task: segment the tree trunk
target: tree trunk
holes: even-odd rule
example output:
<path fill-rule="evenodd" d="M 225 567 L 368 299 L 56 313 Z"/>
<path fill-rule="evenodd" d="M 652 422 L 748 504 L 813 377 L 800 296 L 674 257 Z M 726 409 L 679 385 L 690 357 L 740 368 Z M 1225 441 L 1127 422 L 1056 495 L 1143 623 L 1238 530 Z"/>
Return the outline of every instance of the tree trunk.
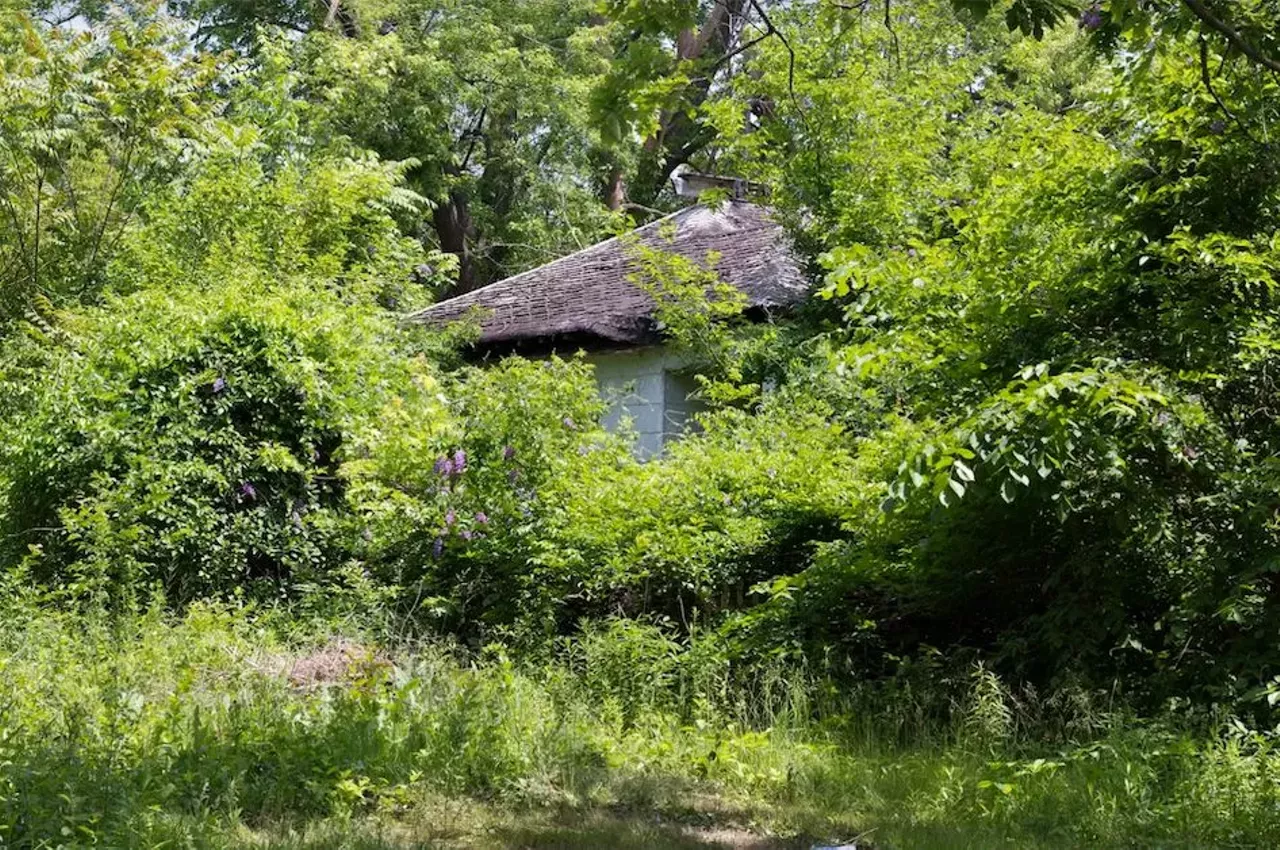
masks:
<path fill-rule="evenodd" d="M 476 185 L 476 196 L 491 214 L 486 219 L 492 222 L 496 232 L 471 234 L 481 249 L 475 259 L 475 285 L 482 286 L 502 276 L 511 251 L 505 241 L 510 234 L 501 231 L 502 224 L 509 220 L 518 199 L 526 188 L 521 168 L 513 166 L 519 155 L 517 129 L 518 115 L 514 108 L 509 108 L 497 115 L 492 115 L 483 136 L 485 164 Z"/>
<path fill-rule="evenodd" d="M 635 201 L 647 205 L 652 204 L 667 183 L 673 171 L 710 142 L 715 135 L 687 115 L 689 108 L 701 105 L 708 98 L 713 77 L 727 64 L 724 60 L 735 46 L 748 0 L 717 0 L 699 31 L 688 29 L 679 34 L 676 41 L 676 58 L 681 61 L 696 62 L 701 71 L 689 85 L 680 108 L 666 112 L 660 117 L 657 131 L 645 140 L 632 189 Z"/>
<path fill-rule="evenodd" d="M 624 172 L 621 167 L 615 165 L 610 171 L 605 187 L 605 202 L 609 210 L 614 211 L 621 209 L 626 200 L 626 188 L 624 180 Z"/>
<path fill-rule="evenodd" d="M 460 261 L 457 281 L 448 294 L 460 294 L 478 288 L 475 259 L 471 252 L 471 241 L 473 234 L 473 225 L 469 211 L 468 200 L 464 194 L 455 191 L 450 193 L 448 201 L 437 205 L 433 212 L 434 224 L 442 251 L 456 255 Z"/>
<path fill-rule="evenodd" d="M 328 11 L 324 23 L 324 28 L 329 28 L 337 24 L 343 35 L 348 38 L 355 38 L 358 34 L 358 28 L 354 14 L 339 0 L 330 0 Z"/>

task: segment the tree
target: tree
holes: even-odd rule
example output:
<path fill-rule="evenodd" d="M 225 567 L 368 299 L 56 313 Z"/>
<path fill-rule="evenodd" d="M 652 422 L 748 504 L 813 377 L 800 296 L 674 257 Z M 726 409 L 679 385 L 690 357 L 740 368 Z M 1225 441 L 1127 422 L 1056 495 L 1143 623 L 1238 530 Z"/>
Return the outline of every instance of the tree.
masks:
<path fill-rule="evenodd" d="M 210 114 L 208 86 L 216 71 L 206 57 L 178 58 L 174 31 L 155 19 L 116 18 L 109 29 L 96 33 L 65 34 L 11 13 L 5 16 L 5 27 L 15 27 L 21 38 L 0 52 L 0 212 L 0 322 L 9 322 L 45 304 L 56 306 L 95 296 L 103 286 L 105 269 L 122 236 L 150 199 L 163 189 L 174 174 L 186 144 Z"/>
<path fill-rule="evenodd" d="M 605 62 L 587 3 L 580 0 L 488 0 L 478 3 L 407 4 L 393 14 L 394 30 L 352 40 L 327 31 L 313 34 L 300 45 L 299 61 L 305 87 L 317 100 L 328 132 L 340 134 L 388 159 L 414 162 L 408 174 L 411 187 L 431 200 L 430 242 L 459 258 L 458 292 L 470 289 L 594 241 L 604 225 L 604 210 L 594 202 L 593 159 L 598 144 L 583 102 Z"/>
<path fill-rule="evenodd" d="M 868 664 L 914 650 L 922 644 L 995 652 L 1012 674 L 1040 681 L 1071 674 L 1119 678 L 1152 697 L 1198 688 L 1214 698 L 1237 698 L 1258 682 L 1260 645 L 1277 623 L 1274 458 L 1279 447 L 1273 383 L 1277 254 L 1273 225 L 1280 208 L 1280 163 L 1263 130 L 1276 121 L 1280 77 L 1193 23 L 1150 40 L 1118 31 L 1109 44 L 1090 26 L 1048 32 L 1039 44 L 994 21 L 965 18 L 941 3 L 892 19 L 893 31 L 840 29 L 858 10 L 812 9 L 790 45 L 803 59 L 790 79 L 785 46 L 771 42 L 737 98 L 770 97 L 772 120 L 748 128 L 726 108 L 720 155 L 779 186 L 773 200 L 804 223 L 808 245 L 824 249 L 831 311 L 824 314 L 793 374 L 794 393 L 819 395 L 857 438 L 859 463 L 885 486 L 866 498 L 846 540 L 774 589 L 776 610 L 823 649 L 837 643 Z"/>

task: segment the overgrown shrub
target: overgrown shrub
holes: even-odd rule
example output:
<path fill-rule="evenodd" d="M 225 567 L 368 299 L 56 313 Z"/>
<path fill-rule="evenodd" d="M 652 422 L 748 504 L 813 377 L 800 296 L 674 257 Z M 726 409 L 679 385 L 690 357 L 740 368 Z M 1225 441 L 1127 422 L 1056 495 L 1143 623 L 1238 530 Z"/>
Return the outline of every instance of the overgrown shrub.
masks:
<path fill-rule="evenodd" d="M 603 407 L 588 367 L 580 361 L 509 359 L 495 366 L 462 370 L 442 387 L 454 417 L 449 435 L 436 443 L 407 431 L 360 464 L 361 522 L 368 538 L 361 553 L 382 581 L 402 587 L 408 605 L 434 615 L 435 624 L 469 631 L 515 626 L 543 639 L 573 629 L 584 615 L 661 613 L 689 628 L 695 620 L 747 604 L 753 584 L 794 571 L 809 561 L 813 541 L 835 537 L 860 488 L 846 437 L 819 406 L 804 407 L 780 401 L 756 414 L 730 409 L 705 418 L 703 429 L 675 445 L 664 458 L 641 463 L 630 453 L 626 436 L 605 433 L 598 424 Z"/>
<path fill-rule="evenodd" d="M 624 441 L 599 427 L 603 406 L 588 367 L 578 360 L 510 358 L 490 368 L 465 368 L 440 385 L 440 399 L 450 417 L 448 432 L 438 436 L 411 427 L 386 436 L 379 449 L 353 466 L 360 478 L 353 495 L 357 503 L 361 555 L 381 581 L 400 587 L 409 610 L 441 627 L 468 631 L 521 622 L 546 637 L 565 621 L 561 612 L 576 588 L 570 577 L 551 574 L 534 561 L 552 519 L 561 512 L 561 488 L 590 469 L 630 462 Z"/>
<path fill-rule="evenodd" d="M 284 593 L 299 583 L 322 580 L 349 548 L 341 535 L 350 477 L 343 464 L 356 461 L 407 428 L 424 441 L 447 424 L 448 415 L 426 363 L 396 354 L 395 325 L 372 310 L 343 303 L 322 289 L 288 289 L 268 293 L 231 284 L 217 289 L 172 293 L 152 288 L 67 320 L 55 339 L 30 340 L 9 350 L 1 383 L 5 394 L 0 457 L 6 556 L 22 562 L 33 578 L 73 592 L 125 599 L 155 585 L 176 602 L 243 589 L 259 594 Z"/>
<path fill-rule="evenodd" d="M 796 570 L 809 558 L 811 542 L 837 535 L 858 487 L 846 438 L 820 409 L 778 405 L 754 414 L 730 408 L 703 418 L 703 430 L 671 446 L 666 457 L 646 464 L 623 457 L 611 463 L 589 465 L 556 482 L 545 496 L 559 505 L 538 550 L 537 562 L 552 575 L 572 575 L 594 609 L 628 613 L 659 612 L 687 624 L 697 615 L 744 605 L 754 583 Z"/>

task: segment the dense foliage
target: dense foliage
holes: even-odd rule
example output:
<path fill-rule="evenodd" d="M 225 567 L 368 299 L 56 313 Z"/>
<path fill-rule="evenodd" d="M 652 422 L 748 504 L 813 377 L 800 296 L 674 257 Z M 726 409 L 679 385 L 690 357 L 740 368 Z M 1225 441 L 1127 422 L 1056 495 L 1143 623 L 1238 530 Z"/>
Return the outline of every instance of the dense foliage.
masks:
<path fill-rule="evenodd" d="M 1242 693 L 1258 685 L 1257 641 L 1272 630 L 1267 577 L 1273 557 L 1272 423 L 1265 410 L 1270 288 L 1274 285 L 1275 153 L 1231 119 L 1269 122 L 1276 82 L 1268 71 L 1227 63 L 1212 91 L 1204 85 L 1197 46 L 1178 40 L 1159 44 L 1116 77 L 1092 76 L 1075 84 L 1069 111 L 1046 114 L 1018 96 L 1019 75 L 988 85 L 983 102 L 1008 99 L 990 114 L 979 105 L 956 130 L 934 190 L 942 208 L 907 210 L 897 234 L 862 236 L 830 253 L 829 293 L 850 302 L 848 347 L 835 355 L 852 381 L 875 392 L 885 384 L 902 400 L 887 439 L 910 440 L 887 494 L 898 503 L 886 543 L 922 583 L 923 616 L 939 624 L 947 641 L 996 641 L 1011 663 L 1030 672 L 1040 665 L 1158 677 L 1158 695 L 1193 685 Z M 966 598 L 986 600 L 972 618 L 957 616 Z M 1223 93 L 1235 104 L 1227 113 L 1213 107 Z"/>
<path fill-rule="evenodd" d="M 1277 833 L 1268 798 L 1275 722 L 1280 624 L 1276 292 L 1280 275 L 1280 154 L 1270 136 L 1280 108 L 1280 12 L 1272 0 L 759 2 L 537 0 L 105 4 L 0 2 L 0 598 L 17 625 L 1 630 L 0 843 L 226 841 L 227 820 L 351 815 L 423 802 L 422 791 L 536 801 L 626 797 L 613 782 L 647 773 L 754 795 L 796 829 L 794 807 L 879 783 L 866 766 L 879 741 L 934 747 L 919 776 L 932 800 L 908 825 L 871 806 L 865 814 L 907 837 L 941 811 L 1016 842 L 1057 799 L 1075 801 L 1061 843 L 1263 841 Z M 677 206 L 666 180 L 682 165 L 751 177 L 790 230 L 814 284 L 808 304 L 762 321 L 698 264 L 633 244 L 634 283 L 654 296 L 660 323 L 697 375 L 706 413 L 661 459 L 637 460 L 626 429 L 611 434 L 588 361 L 572 355 L 476 362 L 472 326 L 427 330 L 401 321 L 414 306 L 538 265 Z M 299 655 L 297 634 L 355 630 L 393 650 L 329 646 L 332 681 L 291 683 L 266 655 Z M 53 687 L 48 669 L 96 664 L 90 678 Z M 1139 770 L 1150 809 L 1118 812 Z M 102 649 L 112 633 L 144 641 L 137 653 Z M 862 740 L 853 717 L 885 706 Z M 410 639 L 456 640 L 448 657 Z M 104 774 L 130 799 L 101 797 Z M 1233 788 L 1252 802 L 1226 812 Z M 900 788 L 875 799 L 921 800 Z M 810 798 L 786 798 L 797 776 Z"/>

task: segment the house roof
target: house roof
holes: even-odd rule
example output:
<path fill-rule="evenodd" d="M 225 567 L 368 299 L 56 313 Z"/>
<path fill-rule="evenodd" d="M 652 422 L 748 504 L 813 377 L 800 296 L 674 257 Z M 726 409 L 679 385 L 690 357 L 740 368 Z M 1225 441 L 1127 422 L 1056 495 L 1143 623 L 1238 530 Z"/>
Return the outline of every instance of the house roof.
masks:
<path fill-rule="evenodd" d="M 749 307 L 768 309 L 793 305 L 805 295 L 807 284 L 784 230 L 764 207 L 741 201 L 729 201 L 715 208 L 697 204 L 639 228 L 625 239 L 615 237 L 533 269 L 436 304 L 409 316 L 408 321 L 442 325 L 465 318 L 479 307 L 482 328 L 479 343 L 485 346 L 518 346 L 532 343 L 549 344 L 557 338 L 592 338 L 607 344 L 639 345 L 659 340 L 659 334 L 652 317 L 655 305 L 651 296 L 628 279 L 637 268 L 627 240 L 687 257 L 705 267 L 710 253 L 718 255 L 714 267 L 722 280 L 745 294 Z"/>

